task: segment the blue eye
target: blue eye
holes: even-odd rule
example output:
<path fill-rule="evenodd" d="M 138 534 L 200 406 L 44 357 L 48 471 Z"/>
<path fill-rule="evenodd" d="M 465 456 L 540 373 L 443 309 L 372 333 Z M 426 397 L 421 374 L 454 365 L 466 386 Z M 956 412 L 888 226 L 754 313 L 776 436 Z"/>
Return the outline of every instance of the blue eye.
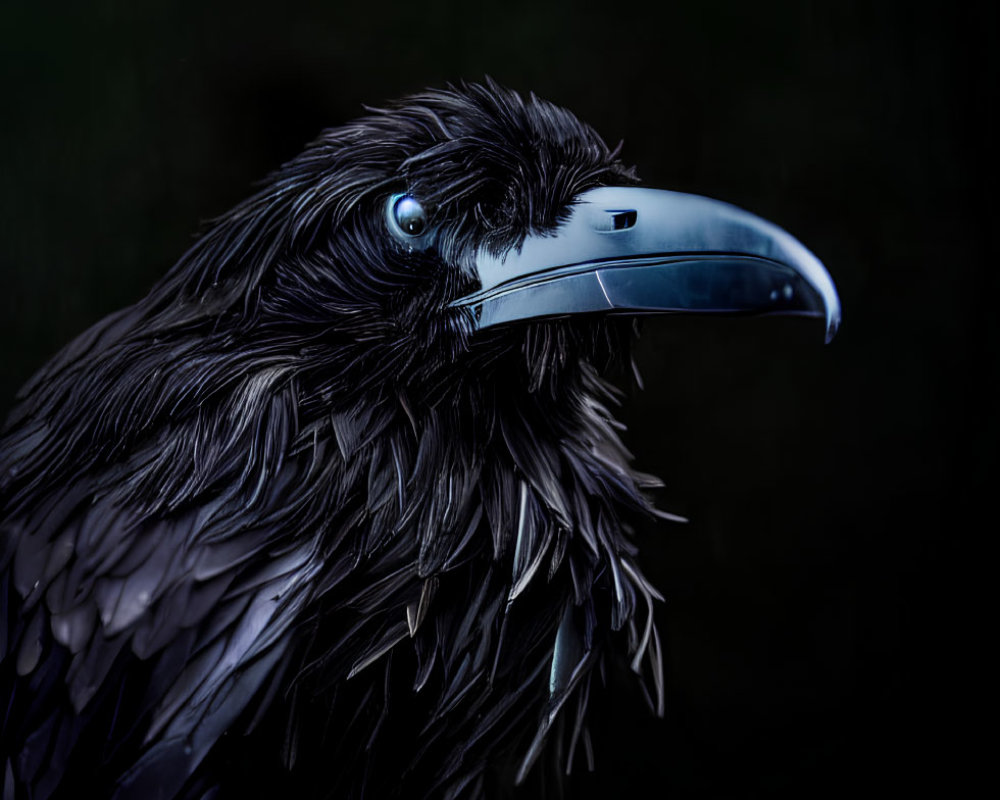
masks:
<path fill-rule="evenodd" d="M 427 220 L 424 209 L 420 203 L 409 195 L 401 195 L 393 198 L 391 210 L 392 218 L 399 230 L 405 235 L 415 237 L 424 232 Z"/>

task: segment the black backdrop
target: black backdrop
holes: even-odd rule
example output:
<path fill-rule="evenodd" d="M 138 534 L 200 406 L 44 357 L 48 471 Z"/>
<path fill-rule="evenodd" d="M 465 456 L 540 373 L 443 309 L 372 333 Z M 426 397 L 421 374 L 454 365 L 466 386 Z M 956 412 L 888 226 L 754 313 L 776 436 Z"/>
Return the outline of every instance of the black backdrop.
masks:
<path fill-rule="evenodd" d="M 971 620 L 970 571 L 997 523 L 976 521 L 972 510 L 993 484 L 996 432 L 988 383 L 998 336 L 990 311 L 998 287 L 985 245 L 993 213 L 983 157 L 996 132 L 987 112 L 996 86 L 996 12 L 973 8 L 838 2 L 529 2 L 239 2 L 138 4 L 95 0 L 68 5 L 4 3 L 0 27 L 2 107 L 0 129 L 1 409 L 35 368 L 90 322 L 140 296 L 186 247 L 198 223 L 241 199 L 248 187 L 326 127 L 351 119 L 368 105 L 451 80 L 492 77 L 572 108 L 612 142 L 621 139 L 647 185 L 702 193 L 741 205 L 787 227 L 826 262 L 842 294 L 845 324 L 833 344 L 823 348 L 819 326 L 804 320 L 650 320 L 638 355 L 647 384 L 622 409 L 638 465 L 665 478 L 660 506 L 692 518 L 687 526 L 650 526 L 639 531 L 647 571 L 667 597 L 659 616 L 668 651 L 667 719 L 650 720 L 619 685 L 597 713 L 598 772 L 574 779 L 572 797 L 617 797 L 649 784 L 653 794 L 675 797 L 802 797 L 954 787 L 977 756 L 962 736 L 962 712 L 980 701 L 967 687 L 975 659 L 965 643 L 983 635 Z"/>

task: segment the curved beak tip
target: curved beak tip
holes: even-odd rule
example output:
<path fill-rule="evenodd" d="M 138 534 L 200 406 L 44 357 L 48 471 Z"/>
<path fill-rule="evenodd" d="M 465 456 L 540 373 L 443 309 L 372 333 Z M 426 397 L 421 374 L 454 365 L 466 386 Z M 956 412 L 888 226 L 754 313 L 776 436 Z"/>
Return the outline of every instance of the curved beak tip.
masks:
<path fill-rule="evenodd" d="M 826 318 L 826 325 L 825 344 L 829 344 L 837 334 L 841 324 L 841 316 L 839 306 L 837 308 L 828 310 Z"/>
<path fill-rule="evenodd" d="M 829 344 L 839 331 L 842 321 L 842 312 L 840 298 L 832 279 L 817 259 L 815 263 L 819 266 L 819 280 L 813 286 L 819 297 L 825 323 L 825 344 Z"/>

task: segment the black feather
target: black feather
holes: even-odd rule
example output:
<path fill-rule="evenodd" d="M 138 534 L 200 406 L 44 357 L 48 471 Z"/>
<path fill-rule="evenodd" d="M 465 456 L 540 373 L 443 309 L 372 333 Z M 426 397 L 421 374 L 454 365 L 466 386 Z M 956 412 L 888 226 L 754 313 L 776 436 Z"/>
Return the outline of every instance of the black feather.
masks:
<path fill-rule="evenodd" d="M 642 491 L 654 483 L 632 470 L 608 407 L 617 397 L 601 373 L 613 361 L 628 365 L 629 324 L 589 319 L 543 322 L 471 336 L 467 318 L 449 302 L 476 287 L 471 255 L 483 244 L 499 253 L 558 223 L 577 194 L 598 185 L 635 182 L 634 175 L 591 129 L 560 108 L 487 82 L 421 94 L 324 134 L 241 204 L 215 221 L 146 299 L 103 320 L 66 347 L 26 385 L 1 440 L 0 490 L 3 513 L 0 679 L 5 799 L 80 796 L 201 797 L 230 781 L 279 781 L 298 794 L 346 797 L 478 797 L 529 775 L 550 751 L 557 776 L 571 767 L 581 746 L 591 762 L 586 701 L 606 659 L 625 659 L 646 684 L 654 709 L 662 712 L 661 654 L 652 615 L 657 594 L 641 575 L 624 518 L 654 512 Z M 434 251 L 410 252 L 384 230 L 384 204 L 398 190 L 421 198 L 438 232 Z"/>

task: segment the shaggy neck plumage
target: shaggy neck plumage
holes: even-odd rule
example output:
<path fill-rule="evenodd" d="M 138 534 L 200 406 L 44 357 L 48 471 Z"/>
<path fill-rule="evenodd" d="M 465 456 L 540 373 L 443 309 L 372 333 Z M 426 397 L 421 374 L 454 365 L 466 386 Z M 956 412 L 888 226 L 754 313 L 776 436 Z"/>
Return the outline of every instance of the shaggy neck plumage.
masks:
<path fill-rule="evenodd" d="M 297 660 L 296 696 L 305 702 L 290 713 L 307 716 L 317 695 L 323 708 L 336 703 L 338 718 L 356 720 L 324 746 L 342 753 L 371 738 L 375 725 L 384 737 L 392 723 L 360 713 L 364 702 L 421 706 L 419 716 L 431 720 L 421 734 L 423 756 L 448 735 L 471 743 L 497 740 L 499 732 L 543 707 L 547 712 L 534 721 L 535 740 L 512 740 L 507 744 L 520 775 L 536 760 L 554 719 L 564 728 L 569 761 L 583 725 L 591 669 L 618 635 L 636 670 L 647 672 L 654 697 L 659 683 L 660 657 L 651 624 L 652 591 L 633 562 L 634 551 L 618 521 L 624 513 L 650 513 L 641 489 L 655 483 L 631 471 L 606 407 L 612 392 L 589 363 L 578 359 L 562 366 L 560 376 L 529 390 L 523 362 L 516 370 L 522 381 L 513 385 L 504 371 L 515 365 L 509 349 L 472 394 L 454 391 L 433 404 L 385 395 L 334 413 L 318 427 L 309 461 L 318 462 L 316 478 L 337 483 L 336 496 L 354 499 L 324 520 L 323 552 L 328 576 L 316 597 L 314 623 L 303 630 L 304 652 Z M 426 760 L 443 766 L 441 774 L 423 775 L 420 760 L 388 766 L 388 774 L 419 775 L 418 784 L 453 785 L 482 778 L 488 756 L 472 744 L 467 753 Z M 474 711 L 490 691 L 502 701 L 485 718 Z M 552 649 L 559 638 L 558 652 L 571 663 L 556 664 Z M 510 619 L 517 636 L 518 641 L 504 641 Z M 573 708 L 560 718 L 553 712 L 569 703 Z M 396 658 L 379 661 L 389 651 Z"/>

